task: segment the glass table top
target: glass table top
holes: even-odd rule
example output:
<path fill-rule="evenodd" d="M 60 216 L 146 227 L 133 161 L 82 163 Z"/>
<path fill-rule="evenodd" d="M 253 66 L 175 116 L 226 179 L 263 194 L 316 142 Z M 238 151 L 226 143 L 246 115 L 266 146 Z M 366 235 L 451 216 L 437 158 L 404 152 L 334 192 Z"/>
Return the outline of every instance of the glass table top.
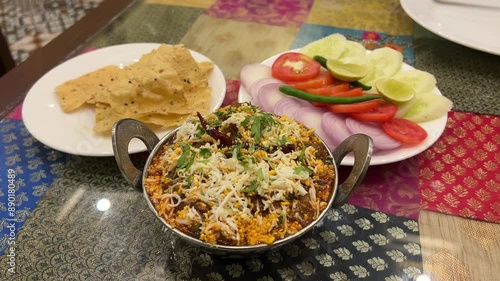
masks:
<path fill-rule="evenodd" d="M 406 64 L 432 73 L 442 94 L 453 101 L 455 107 L 449 112 L 445 130 L 434 145 L 417 155 L 401 161 L 370 167 L 361 185 L 345 205 L 331 209 L 321 223 L 303 236 L 277 251 L 241 258 L 213 255 L 181 240 L 159 222 L 149 208 L 142 194 L 128 184 L 122 175 L 112 155 L 102 157 L 73 155 L 56 150 L 34 138 L 23 122 L 22 100 L 32 85 L 47 72 L 33 68 L 29 62 L 44 58 L 36 55 L 19 64 L 13 73 L 0 78 L 0 84 L 10 91 L 0 101 L 5 113 L 0 124 L 0 141 L 2 145 L 0 157 L 0 279 L 5 280 L 391 280 L 495 280 L 498 269 L 500 208 L 499 171 L 500 128 L 498 90 L 500 86 L 500 57 L 468 48 L 435 36 L 413 22 L 402 9 L 398 1 L 280 1 L 195 1 L 150 0 L 134 1 L 115 17 L 107 10 L 107 21 L 95 26 L 76 25 L 61 34 L 65 39 L 80 33 L 79 42 L 68 42 L 65 53 L 53 54 L 52 48 L 64 48 L 66 44 L 56 39 L 43 48 L 43 54 L 51 54 L 46 63 L 54 67 L 73 57 L 110 46 L 143 43 L 181 44 L 211 59 L 223 72 L 225 83 L 223 105 L 237 103 L 240 86 L 239 73 L 243 66 L 262 61 L 277 54 L 302 47 L 308 43 L 333 33 L 340 33 L 370 49 L 387 46 L 401 51 Z M 103 18 L 104 2 L 86 17 Z M 133 156 L 139 168 L 148 155 L 144 151 Z M 17 85 L 23 73 L 35 80 L 25 85 Z M 339 166 L 339 175 L 349 174 L 350 166 Z M 47 120 L 46 126 L 54 125 L 54 121 Z"/>

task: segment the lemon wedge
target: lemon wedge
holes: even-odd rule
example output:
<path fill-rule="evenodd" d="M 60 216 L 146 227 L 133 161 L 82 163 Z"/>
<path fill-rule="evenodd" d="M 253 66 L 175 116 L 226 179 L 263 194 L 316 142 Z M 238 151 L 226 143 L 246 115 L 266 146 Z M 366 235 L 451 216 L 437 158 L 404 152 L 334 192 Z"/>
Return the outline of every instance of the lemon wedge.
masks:
<path fill-rule="evenodd" d="M 356 81 L 362 78 L 367 75 L 368 71 L 368 67 L 366 65 L 354 62 L 348 62 L 340 60 L 328 59 L 326 63 L 327 68 L 331 75 L 336 78 L 340 80 L 349 82 Z"/>
<path fill-rule="evenodd" d="M 378 93 L 380 95 L 385 99 L 390 102 L 396 103 L 400 103 L 407 102 L 413 99 L 415 95 L 414 89 L 409 85 L 395 79 L 389 78 L 381 78 L 376 81 L 375 86 Z"/>

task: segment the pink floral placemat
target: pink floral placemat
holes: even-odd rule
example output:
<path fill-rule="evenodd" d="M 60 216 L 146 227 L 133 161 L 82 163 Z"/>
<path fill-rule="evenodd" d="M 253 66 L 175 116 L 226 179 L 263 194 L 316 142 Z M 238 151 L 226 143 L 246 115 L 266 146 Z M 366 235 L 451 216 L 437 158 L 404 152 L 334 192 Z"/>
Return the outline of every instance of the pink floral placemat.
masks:
<path fill-rule="evenodd" d="M 414 219 L 418 219 L 420 208 L 420 197 L 418 187 L 418 159 L 414 157 L 409 159 L 394 163 L 370 167 L 361 184 L 349 200 L 348 203 L 373 210 Z M 338 171 L 340 180 L 343 175 L 348 175 L 351 167 L 340 166 Z"/>
<path fill-rule="evenodd" d="M 420 156 L 419 183 L 422 209 L 491 222 L 500 223 L 500 117 L 496 116 L 459 112 L 450 112 L 448 121 L 444 133 L 438 141 Z"/>
<path fill-rule="evenodd" d="M 230 0 L 217 0 L 210 8 L 206 9 L 204 13 L 217 18 L 248 22 L 252 22 L 274 26 L 295 27 L 300 27 L 305 20 L 306 20 L 314 1 L 294 0 L 282 0 L 277 3 L 270 3 L 266 1 Z"/>

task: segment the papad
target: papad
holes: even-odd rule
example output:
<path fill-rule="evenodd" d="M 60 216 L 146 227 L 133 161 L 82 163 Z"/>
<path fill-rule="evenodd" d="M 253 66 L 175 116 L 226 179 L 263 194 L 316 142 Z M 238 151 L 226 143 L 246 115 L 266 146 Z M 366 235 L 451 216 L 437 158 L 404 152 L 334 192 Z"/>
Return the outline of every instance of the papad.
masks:
<path fill-rule="evenodd" d="M 107 66 L 72 80 L 67 81 L 56 88 L 56 93 L 61 106 L 64 112 L 72 112 L 86 104 L 95 104 L 96 114 L 95 125 L 93 130 L 97 133 L 103 133 L 110 132 L 114 123 L 124 118 L 133 118 L 145 123 L 168 127 L 179 125 L 189 116 L 197 112 L 208 114 L 212 90 L 208 82 L 208 77 L 215 65 L 210 61 L 198 62 L 194 59 L 189 50 L 182 45 L 163 45 L 142 56 L 137 62 L 123 68 L 115 66 Z"/>

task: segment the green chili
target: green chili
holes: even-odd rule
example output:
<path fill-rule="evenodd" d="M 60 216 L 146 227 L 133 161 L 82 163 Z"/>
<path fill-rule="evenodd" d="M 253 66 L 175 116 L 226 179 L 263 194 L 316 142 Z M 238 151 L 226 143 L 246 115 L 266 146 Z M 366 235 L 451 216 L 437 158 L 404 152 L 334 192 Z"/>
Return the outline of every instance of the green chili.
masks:
<path fill-rule="evenodd" d="M 352 81 L 354 82 L 350 82 L 350 85 L 354 87 L 360 87 L 364 90 L 363 91 L 369 90 L 373 87 L 372 86 L 366 85 L 359 81 Z"/>
<path fill-rule="evenodd" d="M 317 55 L 315 55 L 314 57 L 313 55 L 313 59 L 317 61 L 322 67 L 327 68 L 326 64 L 327 60 L 327 59 L 321 56 Z"/>
<path fill-rule="evenodd" d="M 323 103 L 328 104 L 349 104 L 361 102 L 375 99 L 379 99 L 382 97 L 378 95 L 368 95 L 349 97 L 322 96 L 321 95 L 311 94 L 307 92 L 285 85 L 280 85 L 279 89 L 282 93 L 302 99 L 307 101 Z"/>

